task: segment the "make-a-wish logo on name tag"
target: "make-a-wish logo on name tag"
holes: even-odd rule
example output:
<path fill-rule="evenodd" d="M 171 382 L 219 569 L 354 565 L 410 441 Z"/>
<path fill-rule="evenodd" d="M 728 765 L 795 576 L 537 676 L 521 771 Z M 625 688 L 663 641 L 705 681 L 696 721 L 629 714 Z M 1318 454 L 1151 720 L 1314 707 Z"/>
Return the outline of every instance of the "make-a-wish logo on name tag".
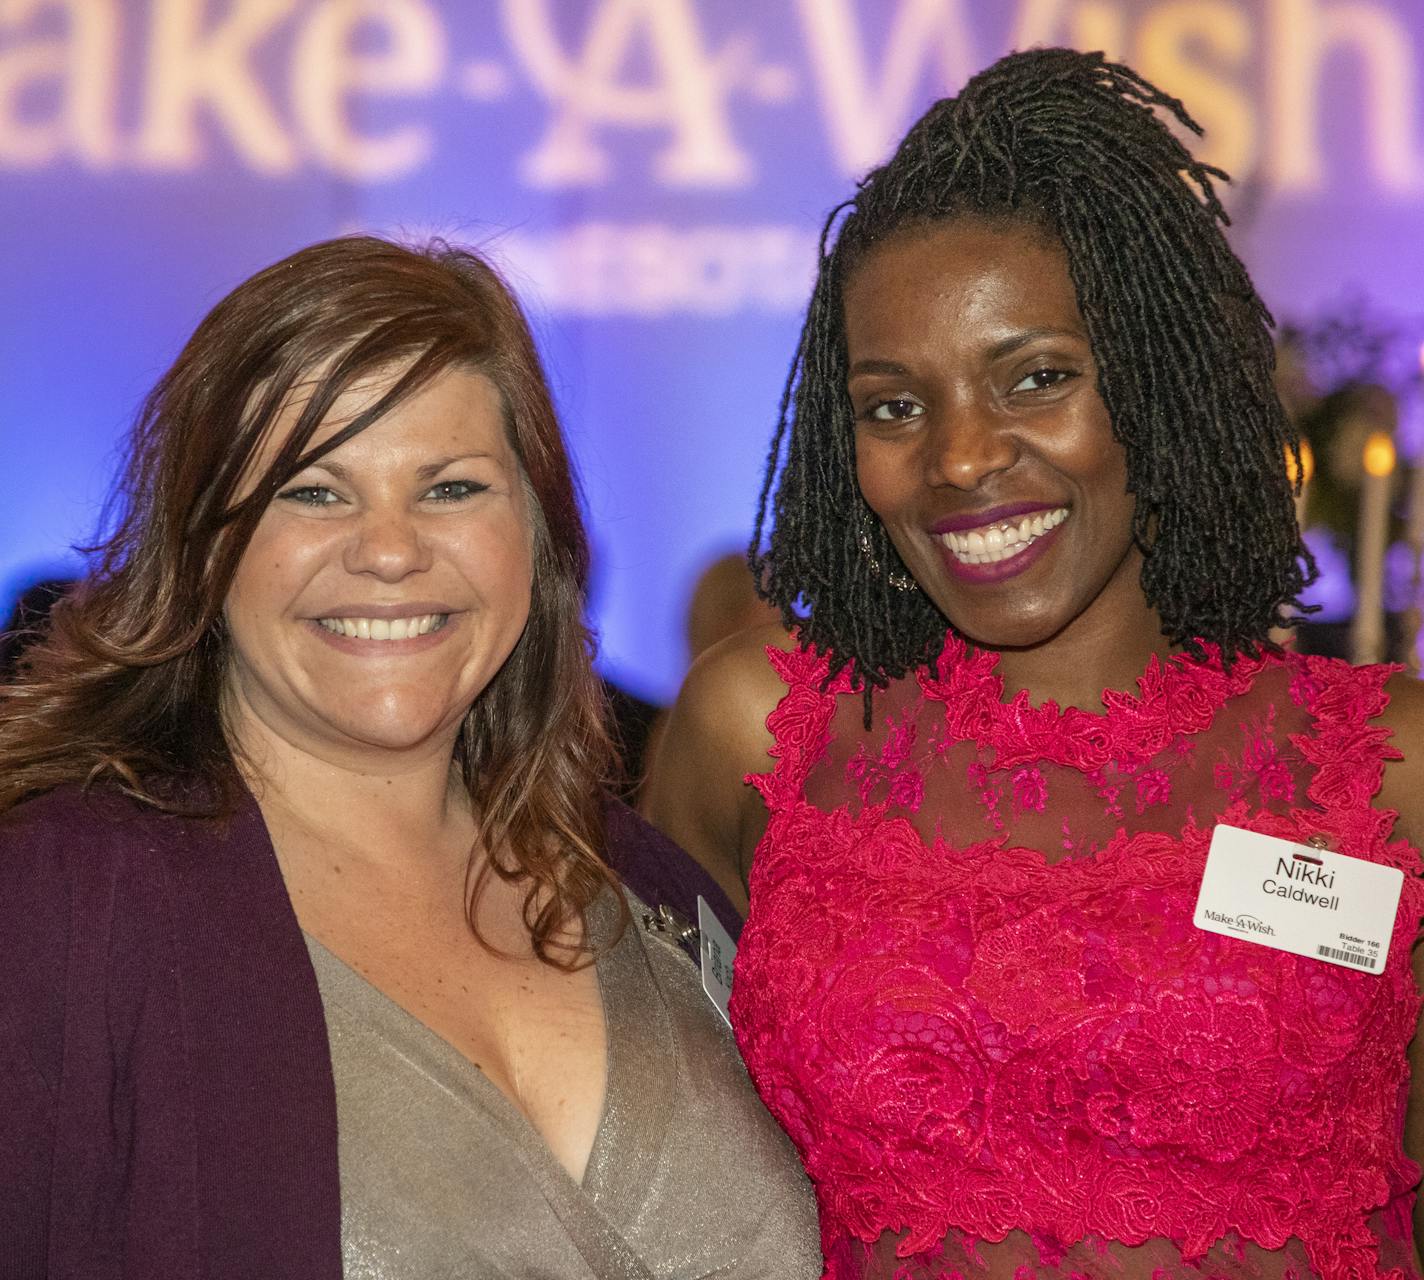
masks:
<path fill-rule="evenodd" d="M 1222 824 L 1215 827 L 1193 921 L 1201 929 L 1378 975 L 1386 963 L 1403 881 L 1402 870 L 1309 845 L 1296 843 Z"/>

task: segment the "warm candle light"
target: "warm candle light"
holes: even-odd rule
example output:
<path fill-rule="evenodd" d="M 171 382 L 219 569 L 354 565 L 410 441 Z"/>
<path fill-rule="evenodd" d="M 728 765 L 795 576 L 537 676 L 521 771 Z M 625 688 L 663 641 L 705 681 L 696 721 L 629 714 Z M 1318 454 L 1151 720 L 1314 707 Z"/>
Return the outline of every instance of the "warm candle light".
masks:
<path fill-rule="evenodd" d="M 1285 458 L 1288 478 L 1294 491 L 1294 506 L 1298 529 L 1303 531 L 1306 527 L 1306 520 L 1308 500 L 1308 488 L 1314 472 L 1314 455 L 1308 442 L 1302 438 L 1299 442 L 1298 465 L 1296 452 L 1287 446 Z M 1281 637 L 1273 637 L 1280 643 Z"/>
<path fill-rule="evenodd" d="M 1314 464 L 1313 451 L 1308 441 L 1301 439 L 1299 443 L 1299 467 L 1297 467 L 1295 451 L 1288 447 L 1285 453 L 1287 474 L 1293 489 L 1299 481 L 1302 494 L 1313 478 Z"/>
<path fill-rule="evenodd" d="M 1357 606 L 1351 632 L 1353 660 L 1358 663 L 1380 662 L 1383 658 L 1385 643 L 1384 614 L 1384 569 L 1388 535 L 1391 480 L 1396 462 L 1396 453 L 1392 437 L 1387 432 L 1377 431 L 1370 434 L 1365 443 L 1362 458 L 1363 469 L 1356 543 Z"/>
<path fill-rule="evenodd" d="M 1364 447 L 1363 466 L 1366 473 L 1373 477 L 1386 477 L 1392 474 L 1396 464 L 1396 450 L 1392 439 L 1386 432 L 1375 432 L 1369 436 Z"/>

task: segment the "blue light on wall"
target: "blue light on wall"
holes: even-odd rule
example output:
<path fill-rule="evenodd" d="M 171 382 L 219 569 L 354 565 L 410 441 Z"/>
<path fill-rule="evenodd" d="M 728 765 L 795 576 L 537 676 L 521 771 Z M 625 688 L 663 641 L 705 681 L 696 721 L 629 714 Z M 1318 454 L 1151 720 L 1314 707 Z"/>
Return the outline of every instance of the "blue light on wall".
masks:
<path fill-rule="evenodd" d="M 683 671 L 681 611 L 689 580 L 705 558 L 745 539 L 780 388 L 795 342 L 821 218 L 930 101 L 1008 48 L 1053 42 L 1108 48 L 1181 95 L 1208 128 L 1205 157 L 1236 171 L 1237 244 L 1278 313 L 1304 314 L 1353 284 L 1409 310 L 1424 300 L 1424 262 L 1415 231 L 1424 212 L 1424 12 L 1411 0 L 1356 0 L 1347 27 L 1334 0 L 885 0 L 480 0 L 75 0 L 0 13 L 0 266 L 5 306 L 0 334 L 0 594 L 73 561 L 66 547 L 89 537 L 132 411 L 207 308 L 244 276 L 304 243 L 358 229 L 422 237 L 436 232 L 487 249 L 527 299 L 581 471 L 599 564 L 594 611 L 606 668 L 637 693 L 669 699 Z"/>

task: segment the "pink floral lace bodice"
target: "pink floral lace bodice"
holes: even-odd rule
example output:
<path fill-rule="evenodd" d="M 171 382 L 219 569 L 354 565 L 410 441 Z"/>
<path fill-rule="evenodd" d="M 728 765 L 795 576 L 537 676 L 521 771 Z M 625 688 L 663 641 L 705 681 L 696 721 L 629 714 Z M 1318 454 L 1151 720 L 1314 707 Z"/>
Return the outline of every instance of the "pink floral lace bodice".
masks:
<path fill-rule="evenodd" d="M 749 1069 L 766 1103 L 795 1141 L 818 1192 L 828 1276 L 1168 1279 L 1216 1277 L 1343 1280 L 1416 1275 L 1409 1217 L 1419 1171 L 1401 1149 L 1409 1074 L 1405 1054 L 1421 1010 L 1409 963 L 1424 903 L 1418 851 L 1391 836 L 1394 814 L 1371 806 L 1391 749 L 1378 722 L 1391 669 L 1290 656 L 1151 663 L 1136 695 L 1106 693 L 1102 713 L 1003 699 L 995 659 L 950 638 L 939 663 L 875 696 L 873 731 L 863 729 L 863 702 L 845 673 L 823 690 L 828 664 L 811 649 L 770 655 L 788 690 L 770 719 L 775 768 L 754 778 L 771 814 L 750 875 L 752 908 L 739 950 L 732 1016 Z M 1192 920 L 1207 849 L 1217 821 L 1299 841 L 1319 836 L 1340 852 L 1403 868 L 1407 874 L 1385 972 L 1377 976 L 1195 929 Z"/>

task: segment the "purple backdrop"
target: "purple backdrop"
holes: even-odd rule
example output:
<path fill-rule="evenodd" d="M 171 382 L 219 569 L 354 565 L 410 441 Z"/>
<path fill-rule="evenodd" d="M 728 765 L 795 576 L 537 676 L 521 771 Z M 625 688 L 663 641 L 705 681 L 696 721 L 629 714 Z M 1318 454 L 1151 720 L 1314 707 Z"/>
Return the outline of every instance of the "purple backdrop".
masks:
<path fill-rule="evenodd" d="M 132 408 L 209 305 L 245 275 L 295 246 L 353 229 L 450 236 L 484 246 L 503 263 L 531 306 L 581 469 L 601 567 L 595 608 L 607 668 L 638 692 L 668 698 L 683 671 L 681 615 L 689 580 L 705 557 L 745 538 L 777 396 L 796 333 L 820 218 L 928 102 L 1007 49 L 1050 41 L 1111 50 L 1183 97 L 1209 131 L 1203 155 L 1235 172 L 1236 243 L 1278 314 L 1307 318 L 1357 288 L 1388 313 L 1424 312 L 1424 86 L 1424 6 L 1417 0 L 492 0 L 0 0 L 0 276 L 5 304 L 0 352 L 0 598 L 40 570 L 73 562 L 65 548 L 89 534 Z"/>

